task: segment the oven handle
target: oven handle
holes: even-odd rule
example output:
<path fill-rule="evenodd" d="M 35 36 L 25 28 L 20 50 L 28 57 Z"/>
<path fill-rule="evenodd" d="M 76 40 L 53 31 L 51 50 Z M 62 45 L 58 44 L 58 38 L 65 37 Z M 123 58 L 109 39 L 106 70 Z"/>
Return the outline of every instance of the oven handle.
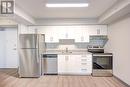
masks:
<path fill-rule="evenodd" d="M 114 55 L 92 55 L 95 57 L 101 57 L 99 56 L 103 57 L 101 56 L 106 57 L 110 57 L 108 56 L 112 57 Z"/>

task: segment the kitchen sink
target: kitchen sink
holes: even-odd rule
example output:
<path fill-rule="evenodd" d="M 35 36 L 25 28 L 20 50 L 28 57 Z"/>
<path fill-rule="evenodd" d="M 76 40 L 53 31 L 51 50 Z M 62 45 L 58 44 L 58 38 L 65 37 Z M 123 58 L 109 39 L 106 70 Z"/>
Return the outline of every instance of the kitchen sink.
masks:
<path fill-rule="evenodd" d="M 70 54 L 74 52 L 72 52 L 62 52 L 62 54 Z"/>

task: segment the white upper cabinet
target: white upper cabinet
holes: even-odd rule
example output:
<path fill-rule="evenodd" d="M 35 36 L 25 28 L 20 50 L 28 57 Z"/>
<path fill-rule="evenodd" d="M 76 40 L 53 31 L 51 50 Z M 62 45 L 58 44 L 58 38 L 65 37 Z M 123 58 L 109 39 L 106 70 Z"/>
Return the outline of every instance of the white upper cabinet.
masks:
<path fill-rule="evenodd" d="M 107 35 L 107 25 L 88 25 L 88 29 L 89 35 Z"/>
<path fill-rule="evenodd" d="M 45 42 L 50 42 L 51 43 L 55 42 L 59 42 L 58 33 L 58 32 L 57 28 L 52 26 L 50 27 L 46 26 L 45 29 L 42 30 L 45 30 Z"/>
<path fill-rule="evenodd" d="M 100 30 L 100 35 L 107 35 L 107 26 L 105 25 L 101 25 Z"/>
<path fill-rule="evenodd" d="M 80 26 L 31 26 L 25 30 L 26 29 L 23 29 L 25 34 L 25 32 L 28 33 L 36 33 L 36 32 L 41 34 L 45 34 L 45 42 L 51 43 L 55 43 L 59 42 L 59 39 L 75 39 L 75 42 L 89 42 L 89 36 L 92 35 L 107 35 L 107 25 L 84 25 Z"/>
<path fill-rule="evenodd" d="M 75 42 L 89 42 L 89 38 L 88 27 L 86 26 L 78 26 L 74 29 L 76 30 L 72 33 L 75 35 Z"/>
<path fill-rule="evenodd" d="M 74 31 L 74 29 L 70 27 L 72 26 L 42 26 L 44 27 L 39 27 L 38 30 L 39 33 L 45 34 L 45 42 L 52 43 L 59 42 L 59 39 L 75 39 L 74 34 L 75 36 Z"/>
<path fill-rule="evenodd" d="M 57 26 L 57 28 L 58 32 L 57 30 L 59 37 L 57 38 L 62 39 L 75 39 L 74 33 L 75 31 L 76 30 L 72 27 L 74 26 Z"/>
<path fill-rule="evenodd" d="M 19 29 L 19 33 L 22 34 L 33 34 L 37 33 L 37 27 L 32 26 L 34 27 L 30 26 L 31 27 L 25 26 L 21 26 Z"/>
<path fill-rule="evenodd" d="M 59 35 L 57 34 L 59 34 L 58 30 L 56 26 L 38 26 L 37 29 L 38 29 L 38 33 L 41 34 L 45 34 L 45 42 L 52 43 L 59 42 L 59 37 L 58 39 Z"/>
<path fill-rule="evenodd" d="M 28 33 L 28 27 L 24 25 L 20 24 L 18 26 L 18 33 L 20 34 L 24 34 Z"/>
<path fill-rule="evenodd" d="M 38 29 L 36 28 L 38 27 L 28 27 L 27 32 L 30 34 L 36 34 Z"/>
<path fill-rule="evenodd" d="M 75 39 L 75 42 L 89 42 L 89 36 L 87 26 L 63 26 L 58 30 L 59 34 L 59 39 Z"/>

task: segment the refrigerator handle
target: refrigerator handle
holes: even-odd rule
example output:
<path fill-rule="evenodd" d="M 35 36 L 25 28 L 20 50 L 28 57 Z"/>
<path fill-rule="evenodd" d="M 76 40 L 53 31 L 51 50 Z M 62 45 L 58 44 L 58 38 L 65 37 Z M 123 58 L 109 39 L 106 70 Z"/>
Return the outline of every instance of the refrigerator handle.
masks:
<path fill-rule="evenodd" d="M 37 47 L 36 54 L 36 58 L 38 64 L 40 62 L 39 57 L 39 39 L 37 34 L 36 37 L 36 49 Z"/>

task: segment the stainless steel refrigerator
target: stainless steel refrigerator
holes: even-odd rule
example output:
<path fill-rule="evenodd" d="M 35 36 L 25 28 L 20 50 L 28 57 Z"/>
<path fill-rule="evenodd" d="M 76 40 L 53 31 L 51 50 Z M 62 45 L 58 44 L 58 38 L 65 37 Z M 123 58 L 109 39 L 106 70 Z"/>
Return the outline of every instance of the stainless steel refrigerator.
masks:
<path fill-rule="evenodd" d="M 44 34 L 20 34 L 19 39 L 19 76 L 22 77 L 40 77 L 41 73 L 41 55 L 45 50 L 45 38 Z"/>

